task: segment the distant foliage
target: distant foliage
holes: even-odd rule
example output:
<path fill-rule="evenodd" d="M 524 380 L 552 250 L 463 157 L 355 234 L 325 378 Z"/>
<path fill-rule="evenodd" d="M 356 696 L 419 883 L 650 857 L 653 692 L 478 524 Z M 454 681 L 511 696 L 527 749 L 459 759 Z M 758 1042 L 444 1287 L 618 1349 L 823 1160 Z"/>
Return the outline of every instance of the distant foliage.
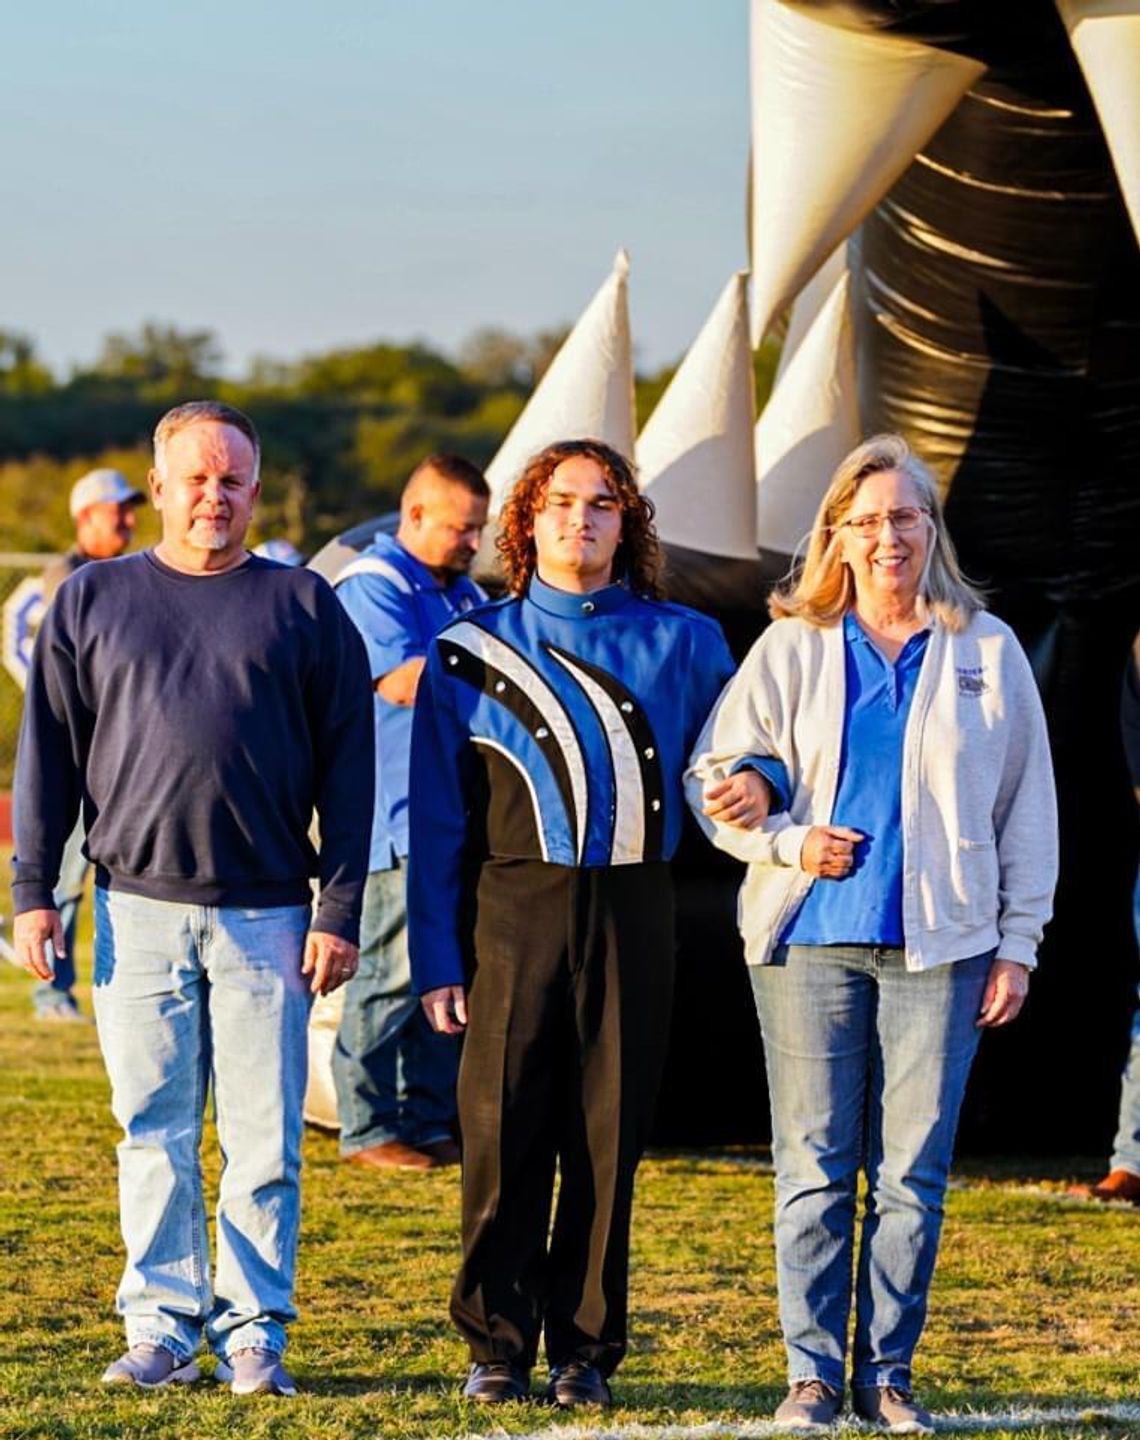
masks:
<path fill-rule="evenodd" d="M 479 330 L 450 359 L 420 341 L 403 346 L 385 341 L 308 356 L 289 362 L 258 356 L 240 379 L 225 376 L 223 348 L 214 332 L 148 322 L 136 333 L 110 333 L 92 366 L 61 380 L 39 361 L 32 338 L 0 327 L 0 550 L 60 551 L 72 542 L 66 495 L 77 476 L 96 465 L 115 465 L 144 489 L 152 428 L 163 409 L 186 398 L 216 397 L 250 411 L 264 436 L 263 492 L 252 540 L 281 535 L 308 555 L 348 525 L 393 507 L 405 478 L 424 453 L 440 449 L 457 451 L 484 465 L 492 458 L 569 331 L 557 326 L 526 337 L 492 327 Z M 670 367 L 637 380 L 638 424 L 643 424 L 675 371 Z M 765 399 L 776 361 L 763 350 L 757 356 L 758 392 Z M 157 522 L 149 510 L 140 516 L 139 543 L 148 543 L 157 533 Z"/>
<path fill-rule="evenodd" d="M 15 396 L 31 395 L 50 390 L 55 383 L 50 372 L 36 360 L 34 341 L 22 333 L 0 329 L 0 394 Z"/>
<path fill-rule="evenodd" d="M 223 359 L 222 348 L 211 330 L 180 331 L 176 327 L 147 322 L 137 336 L 115 333 L 106 336 L 93 372 L 95 378 L 120 382 L 146 399 L 176 403 L 179 397 L 192 390 L 199 394 L 210 393 L 220 377 Z"/>

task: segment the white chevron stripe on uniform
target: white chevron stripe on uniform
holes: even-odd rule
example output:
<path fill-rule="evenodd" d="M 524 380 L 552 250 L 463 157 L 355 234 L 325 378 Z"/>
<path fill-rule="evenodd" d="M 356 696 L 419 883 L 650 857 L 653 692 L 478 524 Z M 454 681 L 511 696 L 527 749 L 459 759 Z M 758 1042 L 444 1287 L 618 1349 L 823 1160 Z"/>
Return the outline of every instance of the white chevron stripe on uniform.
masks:
<path fill-rule="evenodd" d="M 576 859 L 580 864 L 585 850 L 588 798 L 588 786 L 584 757 L 570 718 L 552 688 L 523 655 L 477 625 L 469 622 L 460 622 L 447 630 L 444 639 L 478 658 L 517 686 L 540 714 L 562 752 L 567 767 L 576 814 Z"/>
<path fill-rule="evenodd" d="M 645 798 L 640 765 L 632 737 L 617 705 L 596 680 L 564 654 L 552 650 L 552 657 L 573 675 L 597 714 L 610 750 L 615 789 L 615 808 L 611 863 L 638 863 L 644 859 L 645 839 Z"/>

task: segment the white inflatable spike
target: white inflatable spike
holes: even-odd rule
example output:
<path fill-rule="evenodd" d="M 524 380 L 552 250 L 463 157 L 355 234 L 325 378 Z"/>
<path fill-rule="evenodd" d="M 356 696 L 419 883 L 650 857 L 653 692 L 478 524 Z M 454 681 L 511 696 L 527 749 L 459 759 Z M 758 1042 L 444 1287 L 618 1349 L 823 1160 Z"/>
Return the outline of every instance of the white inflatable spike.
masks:
<path fill-rule="evenodd" d="M 714 555 L 755 560 L 755 506 L 754 444 L 755 392 L 747 313 L 747 271 L 733 275 L 636 442 L 640 486 L 655 503 L 657 531 L 662 540 Z"/>
<path fill-rule="evenodd" d="M 1135 232 L 1140 242 L 1140 0 L 1057 0 L 1057 5 L 1093 99 Z"/>
<path fill-rule="evenodd" d="M 546 445 L 564 439 L 593 438 L 602 440 L 629 458 L 633 456 L 635 429 L 634 380 L 628 302 L 629 257 L 623 249 L 616 256 L 613 269 L 568 336 L 485 473 L 492 492 L 491 515 L 495 515 L 529 459 Z"/>
<path fill-rule="evenodd" d="M 789 366 L 800 345 L 834 291 L 837 283 L 848 270 L 848 248 L 845 241 L 825 261 L 793 302 L 776 372 L 776 383 Z"/>
<path fill-rule="evenodd" d="M 818 505 L 837 464 L 860 440 L 850 275 L 844 268 L 780 376 L 755 430 L 757 486 L 757 545 L 765 551 L 793 556 L 809 532 Z"/>
<path fill-rule="evenodd" d="M 774 0 L 752 0 L 752 196 L 753 344 L 758 345 L 781 310 L 887 192 L 985 69 L 979 62 L 899 36 L 843 26 L 819 17 L 816 5 Z"/>

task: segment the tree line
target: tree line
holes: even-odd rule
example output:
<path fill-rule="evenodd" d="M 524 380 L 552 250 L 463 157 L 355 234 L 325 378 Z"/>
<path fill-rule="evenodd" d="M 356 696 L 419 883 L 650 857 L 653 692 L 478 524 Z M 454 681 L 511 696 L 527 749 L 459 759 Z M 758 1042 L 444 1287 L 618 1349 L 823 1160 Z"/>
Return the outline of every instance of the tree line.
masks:
<path fill-rule="evenodd" d="M 215 333 L 150 322 L 134 333 L 107 334 L 93 364 L 60 378 L 41 362 L 31 337 L 0 328 L 0 550 L 49 551 L 64 549 L 72 540 L 66 495 L 74 479 L 94 465 L 115 465 L 140 487 L 149 466 L 149 438 L 161 410 L 186 398 L 217 398 L 251 412 L 263 436 L 263 492 L 254 539 L 284 537 L 308 555 L 349 525 L 393 507 L 409 470 L 430 450 L 456 450 L 482 465 L 490 461 L 565 337 L 565 327 L 522 336 L 490 326 L 474 333 L 452 358 L 424 343 L 384 342 L 308 355 L 292 361 L 256 358 L 239 379 L 225 373 L 223 349 Z M 638 424 L 643 424 L 675 371 L 671 365 L 636 378 Z M 769 390 L 778 352 L 770 346 L 756 356 L 759 399 Z M 143 517 L 140 541 L 153 539 L 154 521 Z"/>

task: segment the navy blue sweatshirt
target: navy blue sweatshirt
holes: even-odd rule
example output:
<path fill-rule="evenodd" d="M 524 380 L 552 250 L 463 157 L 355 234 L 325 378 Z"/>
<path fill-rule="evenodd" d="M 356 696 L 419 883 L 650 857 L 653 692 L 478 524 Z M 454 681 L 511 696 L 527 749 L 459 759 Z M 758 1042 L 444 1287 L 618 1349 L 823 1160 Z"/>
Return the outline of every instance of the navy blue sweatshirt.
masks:
<path fill-rule="evenodd" d="M 251 557 L 239 567 L 215 576 L 181 575 L 146 553 L 83 567 L 61 587 L 43 623 L 33 657 L 18 751 L 14 799 L 16 913 L 50 906 L 62 851 L 82 804 L 88 854 L 97 866 L 96 882 L 114 890 L 185 903 L 257 907 L 309 902 L 309 876 L 320 874 L 320 892 L 314 928 L 356 941 L 373 805 L 372 697 L 367 659 L 360 637 L 327 583 L 314 573 Z M 314 807 L 320 815 L 321 845 L 319 860 L 308 835 Z"/>

